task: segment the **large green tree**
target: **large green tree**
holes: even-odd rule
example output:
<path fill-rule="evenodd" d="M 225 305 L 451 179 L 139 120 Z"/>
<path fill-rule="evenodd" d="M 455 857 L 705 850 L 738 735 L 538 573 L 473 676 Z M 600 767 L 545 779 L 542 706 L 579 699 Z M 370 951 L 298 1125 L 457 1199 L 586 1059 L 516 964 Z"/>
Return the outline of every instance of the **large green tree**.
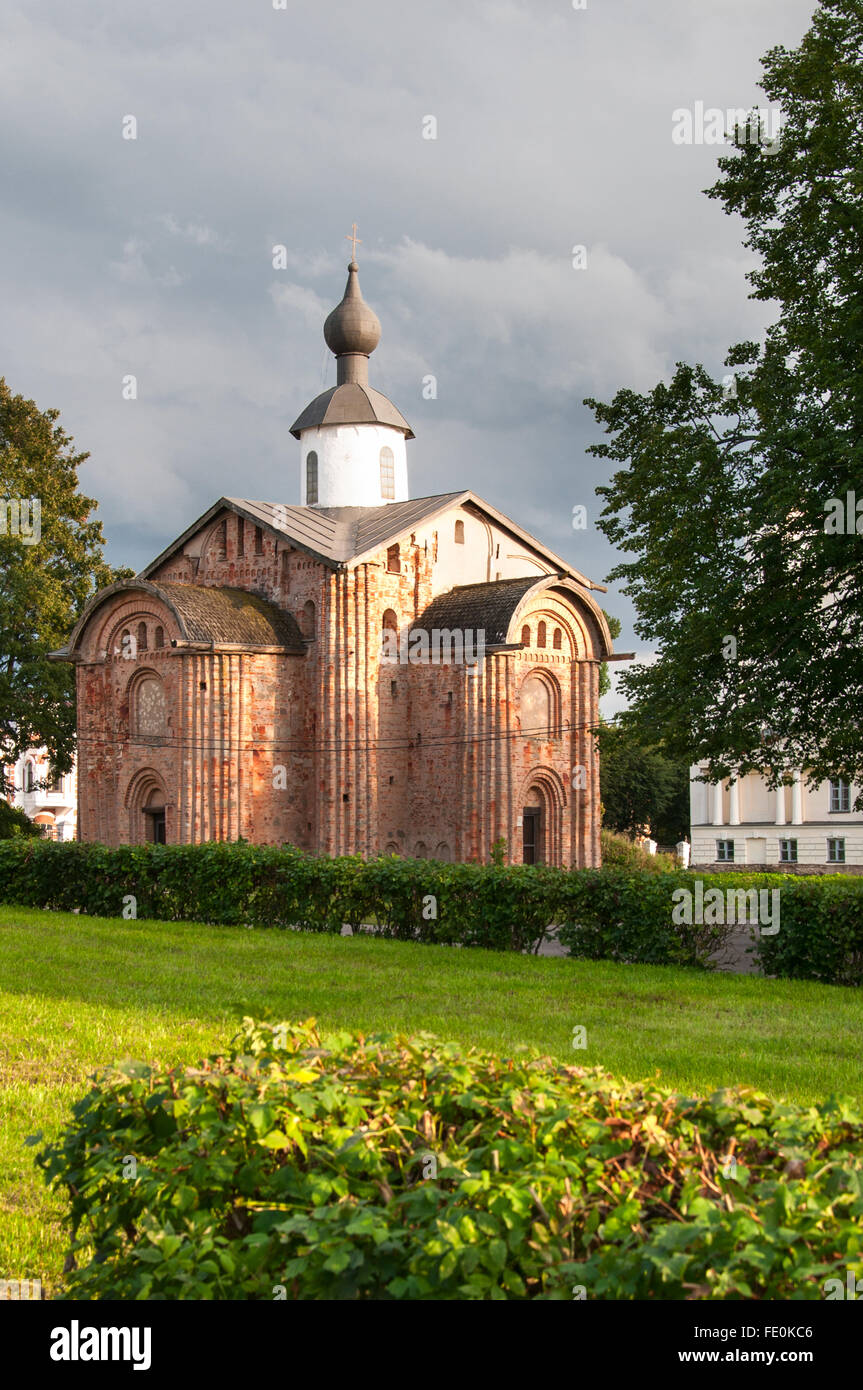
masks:
<path fill-rule="evenodd" d="M 600 755 L 603 827 L 634 837 L 643 828 L 649 826 L 654 837 L 663 844 L 674 844 L 689 832 L 689 769 L 687 764 L 668 757 L 661 747 L 645 743 L 637 724 L 623 716 L 617 724 L 602 724 L 596 732 Z"/>
<path fill-rule="evenodd" d="M 732 346 L 720 379 L 700 365 L 678 364 L 672 378 L 644 395 L 622 389 L 610 403 L 588 401 L 609 438 L 591 452 L 623 465 L 605 489 L 601 528 L 628 557 L 611 572 L 635 602 L 638 634 L 658 644 L 657 661 L 629 669 L 622 681 L 646 739 L 660 737 L 672 756 L 706 760 L 712 777 L 763 769 L 774 783 L 796 766 L 810 767 L 814 781 L 838 774 L 863 784 L 863 536 L 863 442 L 863 7 L 859 0 L 822 0 L 798 49 L 773 48 L 763 60 L 762 89 L 783 116 L 778 144 L 752 138 L 753 125 L 738 127 L 728 153 L 719 160 L 720 178 L 707 194 L 745 222 L 745 244 L 756 254 L 751 296 L 771 305 L 764 342 Z"/>
<path fill-rule="evenodd" d="M 79 491 L 78 469 L 89 455 L 75 452 L 72 440 L 58 424 L 58 410 L 40 411 L 35 403 L 12 393 L 4 378 L 0 378 L 0 751 L 8 762 L 32 744 L 46 744 L 55 771 L 68 771 L 74 756 L 75 708 L 73 669 L 48 661 L 48 652 L 64 644 L 76 619 L 93 592 L 116 576 L 102 559 L 104 542 L 101 523 L 91 518 L 97 504 Z"/>

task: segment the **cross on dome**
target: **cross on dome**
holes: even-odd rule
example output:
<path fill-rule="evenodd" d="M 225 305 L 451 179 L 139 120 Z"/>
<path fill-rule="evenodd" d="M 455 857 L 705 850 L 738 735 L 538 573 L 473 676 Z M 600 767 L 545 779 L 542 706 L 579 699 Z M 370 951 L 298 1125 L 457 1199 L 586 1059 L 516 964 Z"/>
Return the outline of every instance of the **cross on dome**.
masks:
<path fill-rule="evenodd" d="M 352 240 L 352 263 L 356 265 L 356 248 L 357 244 L 362 244 L 361 240 L 357 235 L 357 226 L 356 222 L 352 222 L 352 234 L 346 234 L 345 239 Z"/>

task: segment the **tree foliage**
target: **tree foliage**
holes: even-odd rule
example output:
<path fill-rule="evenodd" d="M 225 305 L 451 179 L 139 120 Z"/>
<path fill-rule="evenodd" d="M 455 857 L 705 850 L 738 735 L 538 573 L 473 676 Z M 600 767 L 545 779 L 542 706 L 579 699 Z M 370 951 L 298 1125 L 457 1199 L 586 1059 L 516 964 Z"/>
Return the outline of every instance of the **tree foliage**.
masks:
<path fill-rule="evenodd" d="M 48 653 L 64 644 L 79 614 L 95 590 L 129 571 L 113 572 L 102 558 L 104 542 L 101 523 L 91 518 L 97 504 L 79 491 L 78 469 L 89 455 L 73 451 L 73 441 L 58 424 L 58 410 L 41 411 L 34 402 L 13 394 L 4 378 L 0 378 L 0 733 L 0 747 L 9 763 L 30 745 L 46 745 L 54 771 L 69 771 L 74 754 L 75 720 L 74 675 L 70 666 L 49 662 Z"/>
<path fill-rule="evenodd" d="M 689 830 L 689 769 L 686 763 L 669 758 L 660 747 L 646 743 L 637 725 L 624 719 L 617 725 L 603 724 L 597 731 L 600 755 L 603 826 L 633 837 L 644 827 L 649 826 L 655 838 L 664 843 L 675 843 Z"/>
<path fill-rule="evenodd" d="M 774 784 L 795 767 L 809 768 L 813 783 L 835 775 L 863 783 L 863 536 L 856 530 L 856 495 L 850 499 L 851 525 L 838 534 L 830 519 L 856 490 L 863 510 L 863 16 L 858 0 L 823 0 L 799 49 L 772 48 L 763 61 L 763 91 L 783 111 L 779 145 L 750 142 L 743 127 L 719 165 L 721 177 L 707 193 L 746 223 L 745 245 L 758 256 L 750 278 L 753 297 L 770 304 L 776 316 L 762 343 L 743 342 L 728 350 L 724 380 L 715 379 L 703 366 L 678 363 L 671 379 L 643 395 L 621 389 L 610 404 L 588 401 L 610 438 L 591 447 L 594 454 L 624 466 L 600 492 L 606 501 L 599 526 L 627 557 L 610 574 L 635 601 L 638 634 L 659 645 L 656 663 L 630 668 L 621 680 L 647 739 L 660 737 L 671 755 L 706 761 L 711 779 L 758 769 Z"/>
<path fill-rule="evenodd" d="M 39 827 L 30 819 L 22 809 L 13 806 L 0 797 L 0 839 L 27 838 L 39 838 L 41 834 Z"/>

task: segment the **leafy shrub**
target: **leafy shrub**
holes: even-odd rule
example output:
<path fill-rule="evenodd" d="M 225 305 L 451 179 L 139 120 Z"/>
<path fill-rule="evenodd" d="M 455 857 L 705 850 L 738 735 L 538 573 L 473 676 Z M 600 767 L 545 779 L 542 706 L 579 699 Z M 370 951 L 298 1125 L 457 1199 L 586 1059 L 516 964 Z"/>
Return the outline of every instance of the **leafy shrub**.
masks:
<path fill-rule="evenodd" d="M 863 881 L 857 877 L 829 876 L 818 878 L 800 876 L 793 879 L 789 890 L 782 885 L 780 932 L 774 936 L 760 937 L 757 943 L 757 954 L 762 969 L 766 974 L 854 986 L 863 985 Z"/>
<path fill-rule="evenodd" d="M 41 835 L 40 828 L 27 815 L 21 808 L 13 807 L 4 798 L 0 796 L 0 840 L 24 837 L 35 838 Z"/>
<path fill-rule="evenodd" d="M 603 828 L 601 832 L 601 853 L 603 866 L 626 869 L 631 871 L 661 873 L 677 871 L 679 865 L 674 855 L 657 851 L 654 855 L 649 854 L 626 835 Z"/>
<path fill-rule="evenodd" d="M 824 1278 L 863 1273 L 863 1115 L 838 1100 L 805 1109 L 773 1102 L 750 1088 L 689 1099 L 652 1084 L 622 1084 L 606 1073 L 529 1058 L 498 1059 L 420 1037 L 339 1035 L 324 1046 L 314 1024 L 259 1025 L 247 1018 L 232 1051 L 165 1073 L 132 1062 L 113 1068 L 74 1106 L 74 1122 L 36 1157 L 47 1181 L 68 1192 L 72 1271 L 65 1294 L 74 1299 L 569 1299 L 580 1284 L 589 1298 L 820 1298 Z"/>
<path fill-rule="evenodd" d="M 563 896 L 564 913 L 558 937 L 573 956 L 595 960 L 608 959 L 626 963 L 666 964 L 707 967 L 715 953 L 725 945 L 736 926 L 722 923 L 674 924 L 675 890 L 683 887 L 693 893 L 696 878 L 688 872 L 638 873 L 623 869 L 605 868 L 572 875 Z M 711 887 L 745 886 L 718 876 L 698 875 L 706 891 Z"/>

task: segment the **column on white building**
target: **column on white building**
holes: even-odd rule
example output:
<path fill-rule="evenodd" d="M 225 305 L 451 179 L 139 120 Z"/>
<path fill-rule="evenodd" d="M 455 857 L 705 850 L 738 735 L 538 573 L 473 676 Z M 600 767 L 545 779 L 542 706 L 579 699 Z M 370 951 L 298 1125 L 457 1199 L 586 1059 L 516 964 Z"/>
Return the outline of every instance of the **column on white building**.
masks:
<path fill-rule="evenodd" d="M 794 772 L 794 777 L 792 791 L 792 822 L 795 826 L 804 824 L 803 782 L 803 776 L 800 770 Z"/>
<path fill-rule="evenodd" d="M 783 783 L 776 787 L 775 798 L 775 824 L 783 827 L 786 823 L 785 798 L 785 787 Z"/>
<path fill-rule="evenodd" d="M 740 787 L 738 779 L 734 779 L 729 784 L 729 825 L 737 827 L 740 823 Z"/>
<path fill-rule="evenodd" d="M 719 826 L 724 825 L 723 810 L 723 787 L 721 781 L 712 785 L 712 824 Z"/>

